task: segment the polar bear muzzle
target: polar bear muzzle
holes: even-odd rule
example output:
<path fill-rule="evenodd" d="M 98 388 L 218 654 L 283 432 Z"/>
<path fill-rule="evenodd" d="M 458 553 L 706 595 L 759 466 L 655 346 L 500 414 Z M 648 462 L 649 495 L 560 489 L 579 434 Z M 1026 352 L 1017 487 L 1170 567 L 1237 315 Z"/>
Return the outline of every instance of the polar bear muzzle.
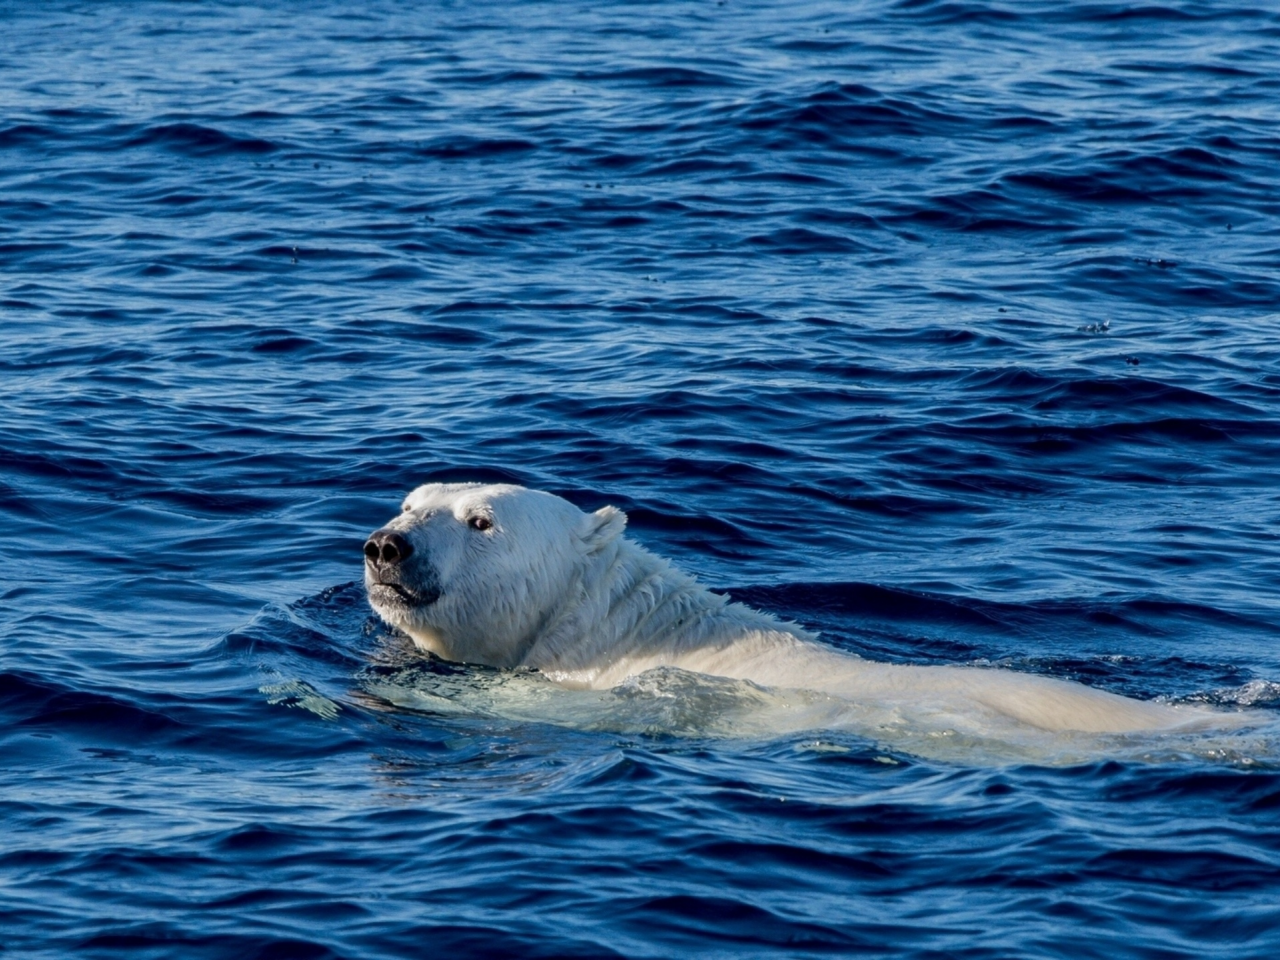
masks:
<path fill-rule="evenodd" d="M 372 533 L 364 545 L 366 584 L 371 601 L 380 612 L 427 606 L 437 601 L 441 594 L 438 575 L 430 563 L 415 553 L 413 545 L 399 532 L 384 528 Z"/>

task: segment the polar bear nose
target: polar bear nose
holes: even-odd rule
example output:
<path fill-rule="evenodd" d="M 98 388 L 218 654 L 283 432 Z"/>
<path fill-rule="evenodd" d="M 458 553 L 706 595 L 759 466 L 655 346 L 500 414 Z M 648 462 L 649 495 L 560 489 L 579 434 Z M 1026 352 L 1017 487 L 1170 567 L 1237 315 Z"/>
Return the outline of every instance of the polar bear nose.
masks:
<path fill-rule="evenodd" d="M 394 531 L 382 529 L 374 532 L 365 543 L 363 549 L 364 555 L 368 561 L 375 564 L 382 563 L 392 565 L 397 564 L 407 559 L 413 553 L 413 547 L 406 538 Z"/>

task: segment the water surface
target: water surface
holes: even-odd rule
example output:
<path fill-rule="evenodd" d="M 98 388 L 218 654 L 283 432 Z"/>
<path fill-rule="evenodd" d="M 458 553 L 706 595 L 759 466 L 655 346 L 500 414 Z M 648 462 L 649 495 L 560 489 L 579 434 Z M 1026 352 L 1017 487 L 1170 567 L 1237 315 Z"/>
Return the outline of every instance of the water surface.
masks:
<path fill-rule="evenodd" d="M 656 677 L 585 704 L 519 676 L 428 662 L 372 619 L 358 586 L 361 542 L 420 481 L 510 480 L 629 512 L 631 536 L 737 598 L 801 622 L 850 652 L 896 662 L 993 665 L 1069 678 L 1128 695 L 1274 712 L 1280 704 L 1280 337 L 1280 14 L 1222 3 L 694 2 L 658 5 L 319 3 L 268 8 L 174 4 L 11 4 L 0 7 L 0 498 L 3 513 L 0 916 L 5 948 L 19 957 L 771 956 L 1261 958 L 1280 952 L 1280 776 L 1274 739 L 1054 745 L 1034 753 L 764 723 L 772 695 L 679 676 Z"/>

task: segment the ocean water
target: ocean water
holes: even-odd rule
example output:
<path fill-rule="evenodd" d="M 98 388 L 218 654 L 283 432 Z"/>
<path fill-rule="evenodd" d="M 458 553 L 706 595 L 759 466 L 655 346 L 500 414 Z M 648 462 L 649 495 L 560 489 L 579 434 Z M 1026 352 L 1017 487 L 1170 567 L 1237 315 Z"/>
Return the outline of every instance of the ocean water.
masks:
<path fill-rule="evenodd" d="M 536 957 L 1270 958 L 1280 954 L 1280 134 L 1280 10 L 1221 2 L 973 2 L 377 3 L 362 4 L 0 4 L 0 880 L 0 953 L 7 957 L 249 958 Z M 630 536 L 734 597 L 821 631 L 826 642 L 877 660 L 995 666 L 1062 677 L 1136 697 L 1254 709 L 1262 722 L 1245 735 L 995 744 L 824 725 L 820 702 L 800 725 L 776 692 L 670 672 L 587 697 L 525 675 L 430 661 L 372 617 L 360 586 L 362 541 L 418 482 L 513 481 L 628 512 Z"/>

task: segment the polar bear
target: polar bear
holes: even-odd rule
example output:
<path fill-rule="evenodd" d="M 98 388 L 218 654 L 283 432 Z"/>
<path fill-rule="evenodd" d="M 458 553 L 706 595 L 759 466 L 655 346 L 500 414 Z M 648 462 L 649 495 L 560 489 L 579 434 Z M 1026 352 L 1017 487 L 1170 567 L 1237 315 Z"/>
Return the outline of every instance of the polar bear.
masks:
<path fill-rule="evenodd" d="M 969 667 L 895 665 L 871 661 L 825 646 L 810 632 L 714 593 L 623 535 L 626 515 L 610 505 L 588 514 L 558 496 L 517 486 L 431 483 L 409 493 L 398 516 L 370 536 L 364 545 L 366 590 L 372 607 L 383 620 L 406 633 L 419 648 L 446 659 L 505 668 L 533 668 L 564 686 L 605 690 L 654 667 L 670 667 L 753 682 L 766 687 L 808 690 L 856 701 L 940 703 L 953 714 L 992 714 L 1043 730 L 1118 733 L 1199 726 L 1227 716 L 1201 708 L 1139 701 L 1062 680 L 1004 670 Z"/>

